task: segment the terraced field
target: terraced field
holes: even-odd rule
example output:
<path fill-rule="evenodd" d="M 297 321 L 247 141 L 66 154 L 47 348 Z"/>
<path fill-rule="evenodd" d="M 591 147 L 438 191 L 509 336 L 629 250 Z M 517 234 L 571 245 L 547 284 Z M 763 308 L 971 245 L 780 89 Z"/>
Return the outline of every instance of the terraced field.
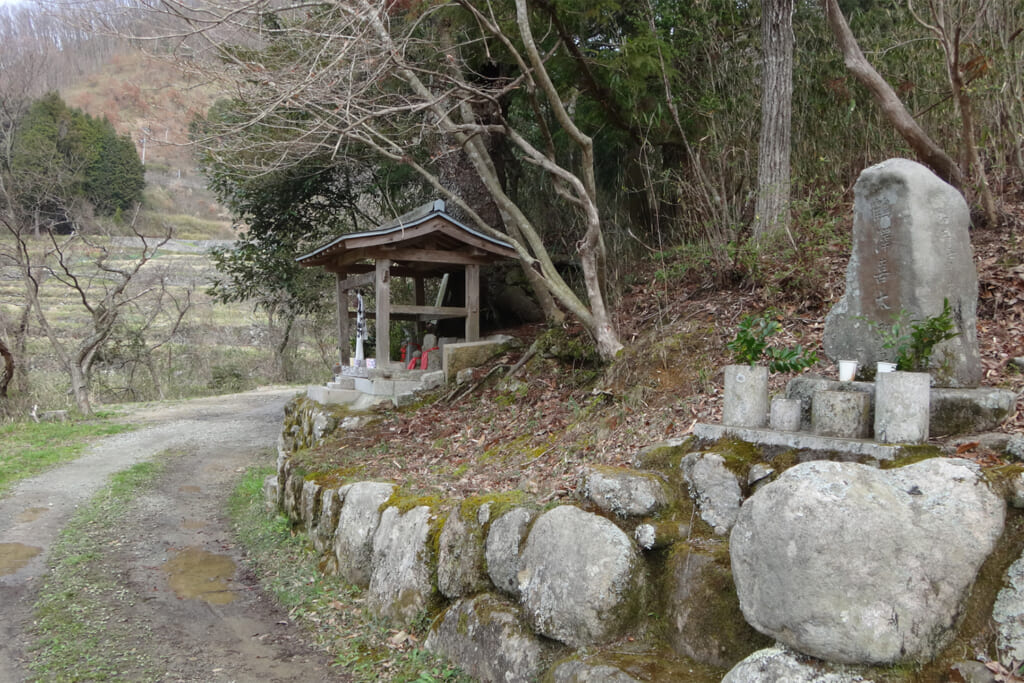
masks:
<path fill-rule="evenodd" d="M 333 360 L 328 324 L 318 331 L 305 322 L 297 327 L 284 362 L 273 352 L 283 338 L 281 326 L 250 304 L 220 304 L 205 292 L 216 272 L 207 252 L 213 247 L 230 245 L 228 240 L 173 240 L 164 245 L 131 282 L 129 294 L 133 301 L 123 309 L 115 334 L 102 351 L 93 372 L 93 391 L 98 403 L 187 397 L 243 390 L 274 382 L 322 380 Z M 35 313 L 29 318 L 25 350 L 17 359 L 24 372 L 11 387 L 12 402 L 25 410 L 38 403 L 40 410 L 68 409 L 73 406 L 67 378 Z M 76 290 L 63 282 L 61 272 L 39 268 L 35 272 L 42 281 L 40 301 L 45 317 L 60 340 L 72 346 L 91 330 L 91 318 Z M 0 258 L 0 332 L 13 348 L 24 310 L 25 286 L 19 269 Z M 96 267 L 99 248 L 76 248 L 70 259 L 71 268 L 92 302 L 98 302 L 117 277 Z M 114 237 L 91 241 L 109 251 L 106 268 L 130 269 L 143 250 L 138 238 Z M 37 259 L 52 244 L 44 237 L 32 241 L 31 248 Z M 0 254 L 8 251 L 12 244 L 0 237 Z M 47 261 L 49 268 L 57 269 L 56 260 Z"/>

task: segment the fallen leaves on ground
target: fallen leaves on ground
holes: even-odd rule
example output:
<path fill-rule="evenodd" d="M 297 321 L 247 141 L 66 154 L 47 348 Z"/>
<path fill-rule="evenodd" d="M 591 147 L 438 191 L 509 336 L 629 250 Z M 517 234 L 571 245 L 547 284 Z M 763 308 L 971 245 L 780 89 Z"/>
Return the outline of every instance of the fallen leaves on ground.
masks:
<path fill-rule="evenodd" d="M 821 351 L 825 315 L 844 290 L 846 258 L 830 255 L 821 265 L 828 269 L 816 294 L 807 300 L 779 299 L 775 290 L 742 284 L 717 289 L 698 279 L 676 283 L 673 290 L 657 280 L 652 266 L 620 300 L 615 317 L 627 346 L 620 361 L 601 371 L 537 354 L 516 376 L 506 381 L 503 372 L 515 365 L 542 328 L 534 325 L 507 331 L 522 339 L 523 346 L 474 371 L 472 383 L 481 382 L 475 390 L 451 402 L 440 400 L 413 409 L 382 411 L 370 427 L 340 435 L 334 441 L 299 455 L 312 472 L 338 468 L 360 478 L 396 481 L 412 493 L 458 498 L 514 489 L 545 502 L 575 495 L 583 469 L 589 465 L 630 466 L 640 450 L 654 443 L 687 435 L 696 423 L 721 421 L 721 368 L 730 361 L 725 346 L 743 315 L 774 309 L 784 329 L 772 341 L 819 350 L 820 363 L 814 370 L 830 376 L 836 373 Z M 1024 376 L 1010 361 L 1024 353 L 1024 246 L 997 230 L 973 234 L 979 277 L 978 339 L 985 384 L 1022 392 Z M 970 444 L 959 453 L 983 464 L 999 464 L 998 456 Z M 1005 432 L 1024 432 L 1024 409 L 1019 406 L 1001 428 Z M 779 373 L 771 377 L 771 392 L 781 392 L 790 377 Z M 567 333 L 583 335 L 577 328 Z"/>

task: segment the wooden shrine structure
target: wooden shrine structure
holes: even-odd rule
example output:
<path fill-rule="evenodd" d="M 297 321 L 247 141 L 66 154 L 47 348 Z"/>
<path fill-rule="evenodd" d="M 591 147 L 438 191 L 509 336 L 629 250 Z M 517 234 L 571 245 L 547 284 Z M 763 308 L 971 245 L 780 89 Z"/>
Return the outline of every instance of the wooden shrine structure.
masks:
<path fill-rule="evenodd" d="M 375 310 L 366 312 L 366 317 L 377 319 L 376 356 L 378 367 L 385 367 L 390 361 L 390 320 L 423 322 L 452 318 L 465 318 L 465 341 L 477 341 L 479 337 L 480 291 L 480 266 L 518 257 L 511 245 L 468 228 L 446 213 L 444 200 L 436 200 L 371 231 L 346 234 L 296 260 L 303 267 L 322 267 L 335 274 L 338 315 L 339 353 L 342 367 L 349 365 L 349 321 L 357 312 L 349 307 L 350 291 L 373 286 L 376 300 Z M 465 301 L 463 306 L 427 306 L 425 299 L 425 278 L 457 275 L 461 270 L 465 279 Z M 412 278 L 414 285 L 415 305 L 392 305 L 390 280 L 392 276 Z"/>

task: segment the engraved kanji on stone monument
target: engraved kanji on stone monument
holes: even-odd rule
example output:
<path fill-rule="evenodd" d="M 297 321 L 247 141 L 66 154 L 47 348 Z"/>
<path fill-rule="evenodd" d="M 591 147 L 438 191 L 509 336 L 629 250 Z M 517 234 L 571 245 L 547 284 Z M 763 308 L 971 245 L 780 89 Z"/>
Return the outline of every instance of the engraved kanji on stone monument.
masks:
<path fill-rule="evenodd" d="M 855 185 L 853 249 L 846 276 L 846 292 L 825 319 L 824 350 L 830 359 L 855 359 L 869 368 L 878 360 L 895 360 L 895 351 L 885 348 L 872 322 L 887 328 L 903 310 L 914 321 L 941 314 L 944 299 L 949 299 L 959 336 L 936 347 L 930 368 L 937 385 L 975 387 L 982 378 L 976 331 L 977 277 L 968 231 L 970 212 L 961 194 L 919 163 L 904 159 L 892 159 L 864 170 Z"/>

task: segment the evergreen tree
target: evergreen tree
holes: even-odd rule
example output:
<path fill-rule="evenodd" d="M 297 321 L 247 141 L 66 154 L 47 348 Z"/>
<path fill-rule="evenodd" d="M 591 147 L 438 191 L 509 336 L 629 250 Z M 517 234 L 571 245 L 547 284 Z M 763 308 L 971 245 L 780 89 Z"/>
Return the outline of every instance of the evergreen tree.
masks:
<path fill-rule="evenodd" d="M 94 118 L 77 109 L 69 108 L 56 93 L 50 93 L 34 102 L 16 126 L 12 148 L 9 172 L 18 178 L 18 195 L 15 199 L 22 210 L 35 214 L 38 220 L 56 223 L 65 221 L 74 202 L 83 199 L 89 202 L 99 215 L 111 215 L 120 210 L 127 210 L 141 199 L 144 182 L 144 170 L 134 146 L 128 138 L 118 135 L 109 120 Z"/>

